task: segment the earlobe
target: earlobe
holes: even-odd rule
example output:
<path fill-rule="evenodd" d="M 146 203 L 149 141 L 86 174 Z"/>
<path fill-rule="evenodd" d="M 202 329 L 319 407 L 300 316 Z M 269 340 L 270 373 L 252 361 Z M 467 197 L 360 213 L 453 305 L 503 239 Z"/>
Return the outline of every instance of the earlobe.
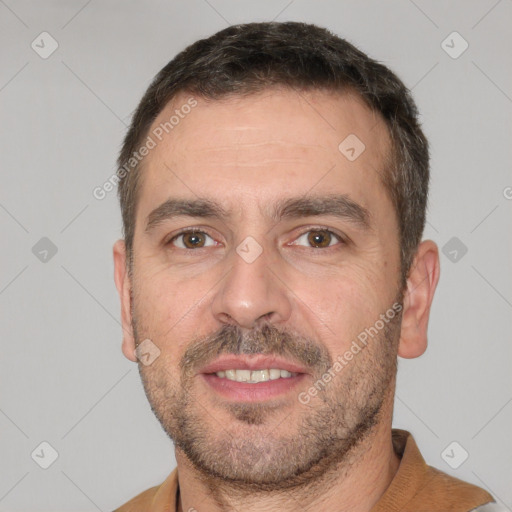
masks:
<path fill-rule="evenodd" d="M 440 266 L 438 248 L 432 240 L 424 240 L 419 245 L 407 281 L 407 289 L 404 296 L 404 306 L 400 339 L 398 351 L 399 356 L 405 358 L 413 358 L 418 357 L 424 353 L 427 347 L 427 337 L 429 314 L 435 291 L 440 275 Z"/>
<path fill-rule="evenodd" d="M 117 290 L 120 298 L 121 306 L 121 323 L 123 332 L 122 351 L 126 358 L 134 362 L 138 361 L 135 355 L 135 343 L 132 326 L 131 285 L 126 258 L 126 248 L 124 240 L 117 240 L 113 247 L 114 269 L 114 277 Z"/>

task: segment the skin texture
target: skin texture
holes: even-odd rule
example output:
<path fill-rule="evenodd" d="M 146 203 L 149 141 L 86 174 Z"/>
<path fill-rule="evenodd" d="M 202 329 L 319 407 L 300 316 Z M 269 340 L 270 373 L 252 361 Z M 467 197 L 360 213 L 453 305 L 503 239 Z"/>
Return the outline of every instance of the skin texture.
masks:
<path fill-rule="evenodd" d="M 395 211 L 381 181 L 390 142 L 384 121 L 368 109 L 357 96 L 323 91 L 303 92 L 275 89 L 248 96 L 209 101 L 197 97 L 197 105 L 145 158 L 136 217 L 133 274 L 129 277 L 123 240 L 114 245 L 115 279 L 121 300 L 124 336 L 122 350 L 127 358 L 136 362 L 135 347 L 148 337 L 161 352 L 151 365 L 138 365 L 151 408 L 175 444 L 179 475 L 181 510 L 319 510 L 369 511 L 390 483 L 400 464 L 390 444 L 397 355 L 407 358 L 418 357 L 426 350 L 428 317 L 440 270 L 437 245 L 428 239 L 420 244 L 404 290 L 400 290 L 399 235 Z M 201 367 L 223 354 L 277 354 L 304 367 L 304 376 L 294 388 L 274 398 L 250 403 L 226 398 L 210 387 L 201 374 Z M 326 214 L 276 220 L 270 214 L 277 201 L 294 197 L 323 197 L 343 194 L 368 210 L 369 230 L 351 221 Z M 149 213 L 171 197 L 194 200 L 202 197 L 219 203 L 230 213 L 227 218 L 182 216 L 159 221 L 149 232 L 145 230 Z M 371 326 L 395 304 L 403 307 L 334 378 L 305 405 L 299 399 L 348 349 L 360 333 Z M 351 133 L 365 143 L 364 153 L 350 162 L 337 147 Z M 245 261 L 235 249 L 250 235 L 263 251 L 252 263 Z M 168 119 L 191 95 L 183 94 L 173 99 L 152 126 Z M 185 227 L 195 227 L 203 235 L 173 238 Z M 186 248 L 198 242 L 201 248 Z"/>

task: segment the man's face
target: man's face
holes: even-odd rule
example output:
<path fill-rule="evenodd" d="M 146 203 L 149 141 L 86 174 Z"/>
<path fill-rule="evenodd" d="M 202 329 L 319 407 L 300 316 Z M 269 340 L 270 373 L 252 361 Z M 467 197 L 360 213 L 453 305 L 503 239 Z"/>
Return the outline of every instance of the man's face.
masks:
<path fill-rule="evenodd" d="M 399 236 L 395 212 L 381 181 L 390 142 L 384 122 L 353 95 L 269 90 L 256 95 L 208 102 L 203 99 L 168 132 L 145 159 L 136 218 L 132 288 L 132 313 L 135 344 L 149 338 L 161 353 L 150 365 L 138 364 L 151 407 L 181 453 L 203 472 L 234 481 L 277 486 L 292 485 L 337 463 L 390 411 L 401 317 L 386 315 L 400 295 Z M 151 129 L 168 120 L 191 95 L 180 95 L 159 116 Z M 372 333 L 350 361 L 343 356 L 364 331 Z M 331 375 L 311 393 L 307 392 L 331 367 Z M 364 152 L 352 136 L 340 151 L 339 144 L 353 133 L 365 146 Z M 334 361 L 345 361 L 342 370 L 333 370 Z M 184 202 L 199 202 L 184 209 Z"/>

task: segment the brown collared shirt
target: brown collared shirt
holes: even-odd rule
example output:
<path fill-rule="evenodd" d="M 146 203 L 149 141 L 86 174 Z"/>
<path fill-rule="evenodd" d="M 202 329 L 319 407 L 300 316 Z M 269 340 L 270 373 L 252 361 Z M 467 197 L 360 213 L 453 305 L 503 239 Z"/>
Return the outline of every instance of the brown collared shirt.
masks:
<path fill-rule="evenodd" d="M 399 468 L 392 481 L 371 512 L 464 512 L 476 511 L 489 512 L 501 510 L 488 492 L 474 485 L 451 476 L 433 467 L 427 465 L 420 452 L 412 435 L 405 430 L 392 429 L 392 438 L 394 450 L 401 460 Z M 162 484 L 144 491 L 113 512 L 176 512 L 176 505 L 178 497 L 178 471 L 176 467 Z M 485 504 L 490 504 L 480 509 L 476 508 Z"/>

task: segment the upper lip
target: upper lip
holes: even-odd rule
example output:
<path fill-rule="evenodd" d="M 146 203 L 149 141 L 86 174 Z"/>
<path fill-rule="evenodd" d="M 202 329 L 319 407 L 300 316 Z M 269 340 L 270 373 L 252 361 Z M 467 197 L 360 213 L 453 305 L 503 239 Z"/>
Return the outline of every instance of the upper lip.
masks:
<path fill-rule="evenodd" d="M 214 373 L 231 369 L 245 369 L 250 370 L 271 369 L 273 368 L 286 370 L 293 373 L 306 373 L 306 369 L 302 366 L 294 362 L 290 361 L 278 356 L 264 355 L 260 354 L 254 355 L 234 355 L 226 354 L 216 359 L 212 362 L 201 368 L 199 373 L 208 374 Z"/>

